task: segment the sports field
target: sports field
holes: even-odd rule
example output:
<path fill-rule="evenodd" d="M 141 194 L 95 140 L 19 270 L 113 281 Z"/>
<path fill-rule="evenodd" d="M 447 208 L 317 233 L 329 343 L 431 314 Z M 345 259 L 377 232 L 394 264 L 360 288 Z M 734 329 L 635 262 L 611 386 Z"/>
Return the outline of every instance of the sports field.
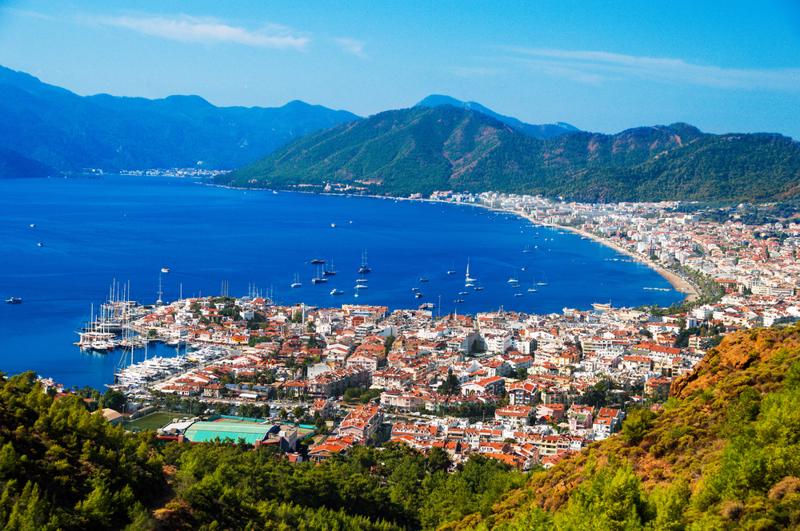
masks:
<path fill-rule="evenodd" d="M 273 428 L 274 424 L 255 423 L 250 420 L 227 417 L 208 421 L 199 421 L 192 424 L 185 432 L 185 438 L 192 442 L 211 442 L 217 440 L 235 442 L 242 440 L 249 445 L 265 440 L 269 431 Z"/>
<path fill-rule="evenodd" d="M 185 413 L 158 411 L 144 416 L 124 424 L 125 429 L 132 431 L 156 430 L 162 427 L 177 418 L 191 416 Z"/>

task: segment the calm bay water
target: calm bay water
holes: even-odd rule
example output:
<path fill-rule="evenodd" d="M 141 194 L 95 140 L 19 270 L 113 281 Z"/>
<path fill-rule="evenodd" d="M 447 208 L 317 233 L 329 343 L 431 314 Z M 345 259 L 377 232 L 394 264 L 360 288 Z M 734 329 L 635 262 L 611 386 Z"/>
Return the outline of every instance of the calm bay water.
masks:
<path fill-rule="evenodd" d="M 119 354 L 87 355 L 74 346 L 75 332 L 88 317 L 91 303 L 102 303 L 112 279 L 130 281 L 133 298 L 147 304 L 156 300 L 160 268 L 167 266 L 172 272 L 163 276 L 164 301 L 177 299 L 181 283 L 184 296 L 218 294 L 225 280 L 230 295 L 245 295 L 253 284 L 279 302 L 336 306 L 346 303 L 384 304 L 392 308 L 414 308 L 423 302 L 441 303 L 441 312 L 472 313 L 501 307 L 537 313 L 558 312 L 564 307 L 589 308 L 592 302 L 611 302 L 616 306 L 673 303 L 682 297 L 676 292 L 646 290 L 671 286 L 654 272 L 595 242 L 533 225 L 514 216 L 461 206 L 377 199 L 233 190 L 203 186 L 190 180 L 109 176 L 105 178 L 0 180 L 0 297 L 23 296 L 22 305 L 0 304 L 0 370 L 10 374 L 30 369 L 68 385 L 102 386 L 112 381 Z M 331 260 L 338 274 L 320 286 L 310 284 L 316 269 L 308 261 L 316 257 Z M 368 288 L 354 298 L 356 273 L 365 249 L 372 269 Z M 463 279 L 468 258 L 482 291 L 465 290 Z M 289 289 L 295 274 L 299 275 L 303 288 Z M 512 276 L 521 282 L 516 290 L 506 282 Z M 416 300 L 411 288 L 418 287 L 425 297 Z M 165 355 L 174 352 L 163 345 L 155 350 Z M 537 282 L 546 282 L 534 292 L 526 291 Z M 334 287 L 346 292 L 340 296 L 329 295 Z"/>

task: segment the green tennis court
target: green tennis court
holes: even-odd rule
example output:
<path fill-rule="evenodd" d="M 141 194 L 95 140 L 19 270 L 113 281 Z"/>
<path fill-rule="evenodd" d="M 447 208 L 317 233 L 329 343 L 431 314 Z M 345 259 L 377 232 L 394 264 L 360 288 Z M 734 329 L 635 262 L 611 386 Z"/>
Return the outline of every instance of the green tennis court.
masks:
<path fill-rule="evenodd" d="M 255 423 L 238 420 L 232 420 L 218 419 L 214 421 L 198 421 L 192 424 L 186 431 L 184 435 L 187 440 L 191 442 L 212 442 L 216 440 L 225 441 L 237 442 L 241 440 L 248 444 L 254 444 L 257 442 L 265 440 L 269 432 L 274 428 L 274 424 L 265 424 Z"/>

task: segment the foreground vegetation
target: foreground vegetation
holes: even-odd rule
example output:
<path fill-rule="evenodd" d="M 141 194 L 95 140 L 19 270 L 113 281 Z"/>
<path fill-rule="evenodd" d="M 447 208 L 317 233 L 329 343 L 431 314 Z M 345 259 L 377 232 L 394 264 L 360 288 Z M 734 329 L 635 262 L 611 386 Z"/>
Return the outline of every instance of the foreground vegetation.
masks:
<path fill-rule="evenodd" d="M 254 450 L 248 447 L 222 444 L 214 445 L 161 444 L 148 433 L 133 434 L 107 423 L 101 415 L 89 413 L 86 402 L 77 396 L 55 398 L 44 393 L 31 372 L 0 381 L 0 521 L 5 529 L 25 530 L 54 529 L 221 529 L 405 529 L 434 528 L 446 521 L 457 520 L 471 513 L 490 515 L 492 505 L 506 492 L 523 484 L 525 476 L 498 462 L 481 458 L 472 458 L 450 474 L 451 463 L 446 453 L 437 449 L 425 455 L 402 446 L 390 445 L 382 449 L 358 447 L 347 456 L 336 457 L 323 463 L 292 463 L 269 448 Z"/>

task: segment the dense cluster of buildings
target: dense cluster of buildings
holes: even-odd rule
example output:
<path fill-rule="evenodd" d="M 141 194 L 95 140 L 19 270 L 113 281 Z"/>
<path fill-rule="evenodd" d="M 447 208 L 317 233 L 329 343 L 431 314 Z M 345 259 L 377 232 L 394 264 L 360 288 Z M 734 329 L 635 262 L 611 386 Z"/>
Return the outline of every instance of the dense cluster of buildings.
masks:
<path fill-rule="evenodd" d="M 154 390 L 208 401 L 238 404 L 289 401 L 330 422 L 330 435 L 315 442 L 308 455 L 317 461 L 361 444 L 395 441 L 423 450 L 440 447 L 457 462 L 477 452 L 524 469 L 537 465 L 547 466 L 592 442 L 619 432 L 629 404 L 656 404 L 667 396 L 673 379 L 691 370 L 719 335 L 738 329 L 794 321 L 800 319 L 800 225 L 797 221 L 753 227 L 734 220 L 723 223 L 704 221 L 696 214 L 679 212 L 671 204 L 630 204 L 592 205 L 556 202 L 534 197 L 495 194 L 465 195 L 436 193 L 433 199 L 469 203 L 520 213 L 537 223 L 566 227 L 603 240 L 634 257 L 678 274 L 687 291 L 701 291 L 697 279 L 709 279 L 725 290 L 714 300 L 704 300 L 674 314 L 600 305 L 592 309 L 564 309 L 559 313 L 540 315 L 503 311 L 436 317 L 430 309 L 392 310 L 382 306 L 346 305 L 336 309 L 273 305 L 265 298 L 192 298 L 157 307 L 133 324 L 138 332 L 170 341 L 229 347 L 230 355 L 147 384 Z M 341 396 L 352 389 L 373 391 L 366 403 L 345 404 Z"/>

